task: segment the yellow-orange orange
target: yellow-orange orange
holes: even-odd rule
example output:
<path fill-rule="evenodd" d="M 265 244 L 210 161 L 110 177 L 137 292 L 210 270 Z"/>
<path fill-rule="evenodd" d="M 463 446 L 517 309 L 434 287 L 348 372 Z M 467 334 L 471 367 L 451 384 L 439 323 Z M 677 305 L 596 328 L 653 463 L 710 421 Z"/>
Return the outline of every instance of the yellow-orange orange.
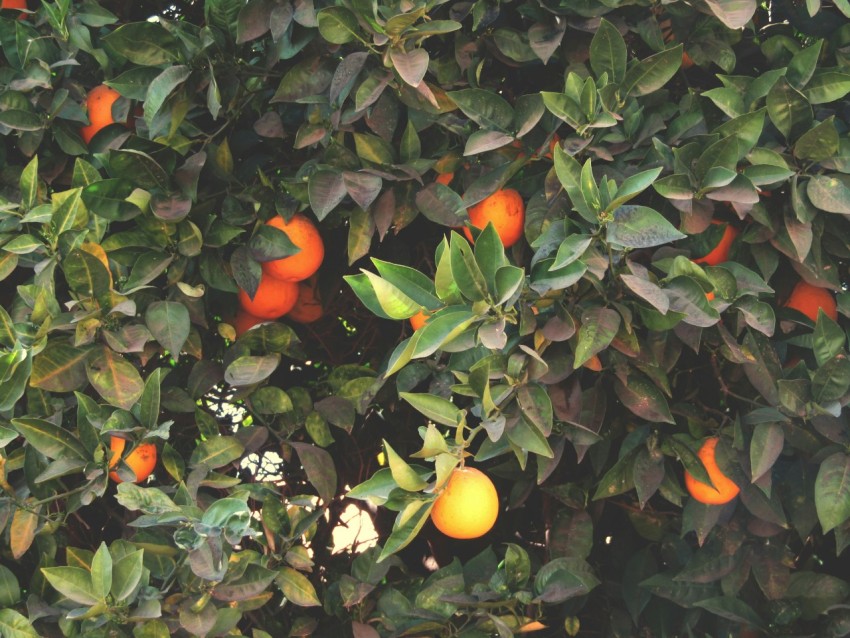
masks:
<path fill-rule="evenodd" d="M 324 258 L 324 245 L 321 237 L 315 225 L 304 215 L 296 214 L 288 221 L 277 215 L 265 223 L 286 233 L 290 241 L 300 249 L 297 253 L 283 258 L 262 263 L 263 272 L 267 275 L 280 280 L 293 282 L 305 280 L 317 271 Z"/>
<path fill-rule="evenodd" d="M 237 338 L 246 332 L 251 328 L 267 320 L 253 315 L 240 308 L 239 308 L 232 322 L 236 333 Z"/>
<path fill-rule="evenodd" d="M 523 236 L 525 216 L 525 205 L 519 193 L 513 189 L 500 189 L 469 209 L 468 213 L 471 224 L 477 228 L 483 229 L 487 226 L 488 222 L 492 222 L 499 237 L 506 248 L 515 244 Z M 469 228 L 464 227 L 464 233 L 469 241 L 473 241 L 472 235 Z"/>
<path fill-rule="evenodd" d="M 603 369 L 603 365 L 600 358 L 597 353 L 595 354 L 582 364 L 583 367 L 593 371 L 598 372 Z"/>
<path fill-rule="evenodd" d="M 472 467 L 459 467 L 453 471 L 436 500 L 430 516 L 438 530 L 450 537 L 460 539 L 468 539 L 477 538 L 487 533 L 494 525 L 498 516 L 499 506 L 498 494 L 492 481 L 482 472 Z"/>
<path fill-rule="evenodd" d="M 151 443 L 140 443 L 124 459 L 125 463 L 132 469 L 136 476 L 135 483 L 139 483 L 149 477 L 157 463 L 157 447 Z M 112 435 L 110 439 L 110 449 L 111 453 L 108 468 L 114 468 L 118 463 L 126 446 L 126 440 L 120 437 Z M 117 483 L 123 482 L 115 470 L 108 474 L 112 480 Z"/>
<path fill-rule="evenodd" d="M 831 292 L 823 288 L 818 287 L 801 280 L 795 286 L 787 300 L 785 301 L 784 306 L 799 311 L 813 321 L 817 322 L 818 310 L 823 309 L 824 313 L 834 321 L 837 321 L 837 307 L 836 302 Z"/>
<path fill-rule="evenodd" d="M 721 263 L 728 261 L 731 245 L 739 233 L 738 229 L 730 224 L 727 224 L 723 234 L 717 245 L 705 256 L 694 259 L 693 262 L 701 265 L 716 266 Z M 716 220 L 712 220 L 711 224 L 720 224 L 721 222 Z"/>
<path fill-rule="evenodd" d="M 316 289 L 314 284 L 306 282 L 298 283 L 298 296 L 295 304 L 286 316 L 291 319 L 299 323 L 305 324 L 315 322 L 323 316 L 323 307 L 321 302 L 316 295 Z"/>
<path fill-rule="evenodd" d="M 260 319 L 277 319 L 290 311 L 295 304 L 298 296 L 298 285 L 294 282 L 284 281 L 262 274 L 259 286 L 253 299 L 249 297 L 246 291 L 240 289 L 238 295 L 240 307 L 246 312 Z"/>
<path fill-rule="evenodd" d="M 105 85 L 100 85 L 90 90 L 86 100 L 87 112 L 90 124 L 82 127 L 80 133 L 84 141 L 88 144 L 91 140 L 100 130 L 109 125 L 115 123 L 112 114 L 112 107 L 114 103 L 120 96 L 118 92 L 111 88 Z"/>
<path fill-rule="evenodd" d="M 698 455 L 704 466 L 714 486 L 698 481 L 689 472 L 685 471 L 685 483 L 689 492 L 694 499 L 702 503 L 715 505 L 724 504 L 732 500 L 739 492 L 739 487 L 727 476 L 721 470 L 717 464 L 715 454 L 719 437 L 711 437 L 705 441 L 699 451 Z"/>

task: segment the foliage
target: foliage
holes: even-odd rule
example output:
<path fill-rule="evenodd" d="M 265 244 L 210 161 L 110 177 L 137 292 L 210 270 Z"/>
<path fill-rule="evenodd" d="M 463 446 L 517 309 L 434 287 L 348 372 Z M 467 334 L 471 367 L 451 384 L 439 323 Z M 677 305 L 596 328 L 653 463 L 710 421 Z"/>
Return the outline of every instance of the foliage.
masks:
<path fill-rule="evenodd" d="M 203 0 L 161 3 L 30 0 L 30 11 L 0 10 L 0 490 L 0 636 L 132 636 L 508 636 L 538 628 L 538 635 L 738 636 L 747 627 L 772 636 L 850 636 L 846 550 L 850 540 L 850 453 L 847 265 L 850 258 L 850 3 L 714 0 L 695 3 L 604 0 L 534 1 Z M 232 323 L 238 288 L 255 292 L 264 262 L 292 254 L 294 245 L 264 222 L 299 213 L 316 220 L 327 249 L 317 285 L 325 316 L 311 325 L 268 321 L 237 337 Z M 451 541 L 427 520 L 437 492 L 462 460 L 493 476 L 504 506 L 493 531 L 479 541 Z M 491 225 L 469 242 L 460 234 L 471 207 L 502 187 L 516 188 L 526 202 L 525 238 L 506 252 Z M 718 435 L 717 464 L 742 490 L 725 506 L 702 506 L 683 490 L 683 472 L 709 480 L 696 452 L 707 435 Z M 109 440 L 115 435 L 159 448 L 157 471 L 143 484 L 109 482 Z M 334 553 L 333 533 L 352 502 L 374 520 L 379 544 Z M 799 279 L 835 294 L 839 317 L 809 317 L 783 305 Z M 86 93 L 102 83 L 118 91 L 111 124 L 83 143 Z M 714 219 L 739 229 L 727 263 L 698 265 L 725 232 Z M 414 332 L 405 320 L 424 309 L 431 318 Z"/>

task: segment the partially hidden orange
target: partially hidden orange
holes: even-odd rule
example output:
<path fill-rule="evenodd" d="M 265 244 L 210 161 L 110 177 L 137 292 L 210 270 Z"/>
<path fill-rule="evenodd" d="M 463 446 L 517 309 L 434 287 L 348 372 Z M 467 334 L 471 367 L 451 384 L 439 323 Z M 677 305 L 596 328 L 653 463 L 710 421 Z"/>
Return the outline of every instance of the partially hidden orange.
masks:
<path fill-rule="evenodd" d="M 286 316 L 296 322 L 306 324 L 314 322 L 318 320 L 322 317 L 324 312 L 322 304 L 318 297 L 315 285 L 307 282 L 302 282 L 298 284 L 298 296 L 295 304 Z"/>
<path fill-rule="evenodd" d="M 27 0 L 2 0 L 2 3 L 0 3 L 0 9 L 27 9 Z"/>
<path fill-rule="evenodd" d="M 300 249 L 297 253 L 280 259 L 264 262 L 262 268 L 265 274 L 280 280 L 293 282 L 305 280 L 316 272 L 324 259 L 324 245 L 321 237 L 315 225 L 304 215 L 296 214 L 288 222 L 279 216 L 275 216 L 265 223 L 284 232 L 292 243 Z"/>
<path fill-rule="evenodd" d="M 232 322 L 236 333 L 237 338 L 239 337 L 253 327 L 265 321 L 265 319 L 253 315 L 240 308 L 239 308 Z"/>
<path fill-rule="evenodd" d="M 525 217 L 525 205 L 519 193 L 513 189 L 500 189 L 469 209 L 468 213 L 471 224 L 477 228 L 483 229 L 487 226 L 488 222 L 492 222 L 499 237 L 506 248 L 515 244 L 523 236 Z M 468 240 L 473 241 L 472 235 L 468 227 L 464 227 L 464 232 Z"/>
<path fill-rule="evenodd" d="M 785 301 L 784 306 L 799 311 L 813 321 L 817 322 L 818 310 L 823 309 L 824 313 L 834 321 L 838 319 L 836 302 L 831 292 L 823 288 L 818 287 L 801 280 L 795 286 L 787 300 Z"/>
<path fill-rule="evenodd" d="M 687 490 L 694 499 L 705 504 L 718 505 L 728 503 L 739 493 L 739 488 L 729 477 L 724 474 L 717 464 L 715 454 L 719 437 L 711 437 L 706 440 L 701 447 L 698 454 L 714 486 L 698 481 L 689 472 L 685 471 L 685 482 Z"/>
<path fill-rule="evenodd" d="M 454 172 L 443 173 L 438 175 L 435 181 L 440 184 L 447 186 L 453 181 L 454 177 Z"/>
<path fill-rule="evenodd" d="M 409 321 L 414 331 L 418 330 L 423 327 L 431 313 L 428 313 L 424 310 L 420 310 L 418 313 L 409 318 Z"/>
<path fill-rule="evenodd" d="M 87 145 L 91 140 L 100 130 L 109 125 L 115 123 L 112 114 L 112 107 L 114 103 L 121 96 L 117 91 L 105 85 L 99 85 L 90 90 L 86 100 L 87 112 L 90 124 L 82 127 L 79 132 Z"/>
<path fill-rule="evenodd" d="M 499 509 L 499 497 L 494 485 L 488 476 L 479 470 L 469 467 L 460 467 L 455 469 L 437 497 L 430 515 L 435 526 L 445 535 L 457 539 L 471 539 L 480 537 L 489 532 L 497 520 Z"/>
<path fill-rule="evenodd" d="M 709 253 L 701 257 L 693 259 L 694 263 L 702 265 L 715 266 L 728 261 L 730 251 L 732 244 L 739 233 L 738 229 L 730 224 L 727 224 L 720 240 Z M 721 224 L 722 222 L 716 220 L 712 220 L 711 224 Z"/>
<path fill-rule="evenodd" d="M 298 286 L 296 282 L 284 281 L 268 276 L 264 273 L 253 299 L 244 290 L 240 289 L 238 295 L 239 303 L 242 310 L 260 319 L 276 319 L 284 315 L 291 310 L 297 301 L 298 293 Z"/>
<path fill-rule="evenodd" d="M 135 483 L 139 483 L 147 478 L 152 473 L 157 461 L 157 447 L 151 443 L 141 443 L 134 448 L 124 459 L 125 464 L 131 468 L 136 476 Z M 110 439 L 110 449 L 111 453 L 108 468 L 114 468 L 119 462 L 127 443 L 125 439 L 113 435 Z M 123 482 L 116 471 L 111 471 L 108 476 L 115 482 L 119 483 Z"/>

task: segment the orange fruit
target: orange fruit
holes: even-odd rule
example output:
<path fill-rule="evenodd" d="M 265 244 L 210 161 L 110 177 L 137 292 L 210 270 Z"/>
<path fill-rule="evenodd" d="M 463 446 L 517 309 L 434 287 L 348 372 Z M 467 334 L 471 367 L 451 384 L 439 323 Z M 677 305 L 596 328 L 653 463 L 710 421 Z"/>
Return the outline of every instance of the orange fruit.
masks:
<path fill-rule="evenodd" d="M 27 9 L 27 4 L 26 0 L 2 0 L 2 3 L 0 3 L 0 9 Z"/>
<path fill-rule="evenodd" d="M 687 52 L 683 50 L 682 59 L 682 68 L 686 70 L 694 66 L 694 62 Z"/>
<path fill-rule="evenodd" d="M 309 283 L 298 283 L 298 296 L 294 306 L 286 316 L 299 323 L 305 324 L 315 322 L 323 316 L 323 308 L 320 300 L 317 298 L 315 286 Z"/>
<path fill-rule="evenodd" d="M 238 295 L 240 307 L 246 312 L 260 319 L 277 319 L 291 310 L 297 301 L 298 293 L 298 285 L 293 282 L 279 280 L 264 274 L 261 278 L 259 286 L 252 300 L 244 290 L 240 289 Z"/>
<path fill-rule="evenodd" d="M 523 236 L 525 216 L 525 205 L 519 193 L 513 189 L 500 189 L 468 210 L 471 225 L 483 230 L 489 222 L 492 222 L 503 244 L 507 248 L 515 244 Z M 472 235 L 469 229 L 464 227 L 464 233 L 469 241 L 473 241 Z"/>
<path fill-rule="evenodd" d="M 295 282 L 305 280 L 317 271 L 324 258 L 324 245 L 321 237 L 315 225 L 304 215 L 296 214 L 288 222 L 278 215 L 266 222 L 270 226 L 277 228 L 287 234 L 289 240 L 299 248 L 299 252 L 283 258 L 262 263 L 263 272 L 270 277 L 285 281 Z"/>
<path fill-rule="evenodd" d="M 592 357 L 582 364 L 582 368 L 583 367 L 596 372 L 599 372 L 604 368 L 600 358 L 596 353 Z"/>
<path fill-rule="evenodd" d="M 231 322 L 235 329 L 237 338 L 246 332 L 254 326 L 267 320 L 253 315 L 240 308 L 239 308 L 234 319 Z"/>
<path fill-rule="evenodd" d="M 811 285 L 804 281 L 799 281 L 784 304 L 784 306 L 798 311 L 810 318 L 813 322 L 817 322 L 818 310 L 823 309 L 824 313 L 834 321 L 838 319 L 836 302 L 831 292 L 823 288 Z"/>
<path fill-rule="evenodd" d="M 719 437 L 713 437 L 706 440 L 698 452 L 699 457 L 705 467 L 714 486 L 703 483 L 694 478 L 689 472 L 685 471 L 685 481 L 686 487 L 693 498 L 702 503 L 716 505 L 728 503 L 739 493 L 739 487 L 721 471 L 716 462 L 715 452 Z"/>
<path fill-rule="evenodd" d="M 84 141 L 88 144 L 91 140 L 100 130 L 109 125 L 115 123 L 112 114 L 112 107 L 115 101 L 121 96 L 117 91 L 105 85 L 99 85 L 89 91 L 86 101 L 87 111 L 90 124 L 81 128 L 80 133 Z"/>
<path fill-rule="evenodd" d="M 475 468 L 467 467 L 459 467 L 453 471 L 436 500 L 430 515 L 436 527 L 444 534 L 452 538 L 463 539 L 477 538 L 487 533 L 494 525 L 498 516 L 499 506 L 499 497 L 494 485 L 488 476 Z"/>
<path fill-rule="evenodd" d="M 135 483 L 139 483 L 149 477 L 157 463 L 157 447 L 151 443 L 140 443 L 124 458 L 124 462 L 133 470 L 136 476 Z M 118 464 L 126 445 L 126 440 L 120 437 L 112 435 L 110 439 L 110 447 L 111 453 L 108 467 L 113 468 Z M 111 471 L 108 476 L 117 483 L 123 482 L 116 471 Z"/>
<path fill-rule="evenodd" d="M 438 175 L 435 181 L 440 184 L 447 186 L 453 181 L 454 177 L 454 172 L 443 173 Z"/>
<path fill-rule="evenodd" d="M 708 291 L 710 292 L 705 293 L 706 299 L 709 301 L 711 301 L 715 299 L 715 293 L 712 291 Z"/>
<path fill-rule="evenodd" d="M 424 310 L 420 310 L 418 313 L 409 318 L 409 321 L 414 330 L 414 331 L 418 330 L 423 327 L 430 314 Z"/>
<path fill-rule="evenodd" d="M 738 229 L 728 223 L 719 242 L 709 253 L 702 257 L 694 259 L 693 262 L 701 265 L 716 266 L 721 263 L 728 261 L 731 245 L 739 233 Z M 712 220 L 711 224 L 720 224 L 721 222 L 716 220 Z"/>
<path fill-rule="evenodd" d="M 553 159 L 554 149 L 561 141 L 559 136 L 556 132 L 551 140 L 549 144 L 549 151 L 543 156 L 548 159 Z"/>

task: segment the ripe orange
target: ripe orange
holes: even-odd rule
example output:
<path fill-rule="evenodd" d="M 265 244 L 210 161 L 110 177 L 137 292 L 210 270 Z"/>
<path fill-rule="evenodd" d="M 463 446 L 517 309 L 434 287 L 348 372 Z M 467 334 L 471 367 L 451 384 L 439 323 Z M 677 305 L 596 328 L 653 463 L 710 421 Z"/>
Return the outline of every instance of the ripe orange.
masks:
<path fill-rule="evenodd" d="M 834 321 L 837 321 L 837 309 L 836 302 L 831 292 L 823 288 L 811 285 L 804 281 L 799 281 L 784 304 L 784 306 L 799 311 L 816 323 L 819 309 L 823 309 L 824 313 Z"/>
<path fill-rule="evenodd" d="M 299 323 L 305 324 L 315 322 L 323 316 L 323 308 L 321 302 L 316 295 L 315 285 L 310 283 L 303 282 L 298 284 L 298 296 L 294 306 L 286 316 Z"/>
<path fill-rule="evenodd" d="M 27 9 L 27 4 L 26 0 L 2 0 L 2 3 L 0 3 L 0 9 Z"/>
<path fill-rule="evenodd" d="M 424 310 L 420 310 L 418 313 L 409 318 L 409 321 L 414 330 L 414 331 L 418 330 L 423 327 L 430 314 Z"/>
<path fill-rule="evenodd" d="M 597 353 L 593 355 L 593 356 L 582 364 L 583 367 L 596 372 L 599 372 L 604 368 L 600 358 Z"/>
<path fill-rule="evenodd" d="M 298 285 L 293 282 L 279 280 L 264 274 L 253 299 L 252 300 L 244 290 L 240 289 L 238 294 L 239 304 L 244 311 L 260 319 L 277 319 L 290 311 L 295 304 L 298 296 Z"/>
<path fill-rule="evenodd" d="M 711 266 L 716 266 L 721 263 L 728 261 L 731 245 L 739 233 L 738 229 L 728 223 L 719 242 L 709 253 L 702 257 L 694 259 L 694 263 Z M 716 220 L 712 220 L 711 224 L 720 224 L 721 222 Z"/>
<path fill-rule="evenodd" d="M 549 144 L 549 151 L 543 156 L 547 159 L 553 159 L 553 155 L 555 147 L 559 145 L 561 140 L 558 134 L 555 133 Z"/>
<path fill-rule="evenodd" d="M 157 461 L 157 447 L 151 443 L 140 443 L 124 459 L 125 463 L 133 470 L 136 476 L 135 484 L 144 480 L 152 473 Z M 126 445 L 126 440 L 120 437 L 112 435 L 110 439 L 110 446 L 111 454 L 108 467 L 113 468 L 118 464 Z M 117 483 L 123 482 L 116 471 L 109 473 L 111 479 Z"/>
<path fill-rule="evenodd" d="M 682 59 L 682 68 L 686 70 L 694 66 L 694 62 L 687 52 L 683 50 Z"/>
<path fill-rule="evenodd" d="M 447 186 L 453 181 L 454 177 L 454 172 L 443 173 L 438 175 L 435 181 L 440 184 Z"/>
<path fill-rule="evenodd" d="M 494 525 L 498 516 L 499 506 L 499 497 L 494 485 L 487 475 L 474 468 L 466 467 L 458 467 L 451 475 L 436 500 L 430 515 L 436 527 L 447 536 L 459 539 L 468 539 L 477 538 L 487 533 Z"/>
<path fill-rule="evenodd" d="M 80 133 L 84 141 L 88 144 L 91 140 L 100 130 L 109 125 L 115 123 L 112 114 L 112 106 L 116 100 L 120 97 L 119 93 L 113 89 L 105 85 L 100 85 L 90 90 L 86 101 L 88 116 L 90 124 L 81 128 Z"/>
<path fill-rule="evenodd" d="M 231 322 L 235 329 L 237 338 L 246 332 L 254 326 L 267 320 L 256 316 L 255 316 L 239 308 L 234 319 Z"/>
<path fill-rule="evenodd" d="M 263 272 L 270 277 L 285 281 L 295 282 L 305 280 L 317 271 L 324 258 L 324 245 L 321 237 L 315 225 L 304 215 L 296 214 L 288 222 L 279 216 L 275 216 L 266 223 L 285 232 L 293 244 L 300 248 L 299 252 L 284 258 L 266 262 L 262 264 Z"/>
<path fill-rule="evenodd" d="M 715 299 L 715 293 L 712 291 L 708 291 L 710 292 L 705 293 L 706 299 L 709 301 L 711 301 Z"/>
<path fill-rule="evenodd" d="M 706 440 L 698 452 L 699 457 L 705 467 L 714 486 L 703 483 L 694 478 L 689 472 L 685 471 L 685 483 L 689 492 L 694 499 L 702 503 L 715 505 L 724 504 L 732 500 L 739 492 L 739 487 L 721 471 L 716 462 L 715 452 L 719 437 L 713 437 Z"/>
<path fill-rule="evenodd" d="M 492 222 L 503 244 L 507 248 L 515 244 L 523 236 L 525 216 L 525 205 L 519 193 L 513 189 L 500 189 L 468 210 L 470 222 L 477 228 L 484 229 L 488 222 Z M 468 240 L 473 241 L 472 235 L 469 229 L 464 227 L 464 232 Z"/>

